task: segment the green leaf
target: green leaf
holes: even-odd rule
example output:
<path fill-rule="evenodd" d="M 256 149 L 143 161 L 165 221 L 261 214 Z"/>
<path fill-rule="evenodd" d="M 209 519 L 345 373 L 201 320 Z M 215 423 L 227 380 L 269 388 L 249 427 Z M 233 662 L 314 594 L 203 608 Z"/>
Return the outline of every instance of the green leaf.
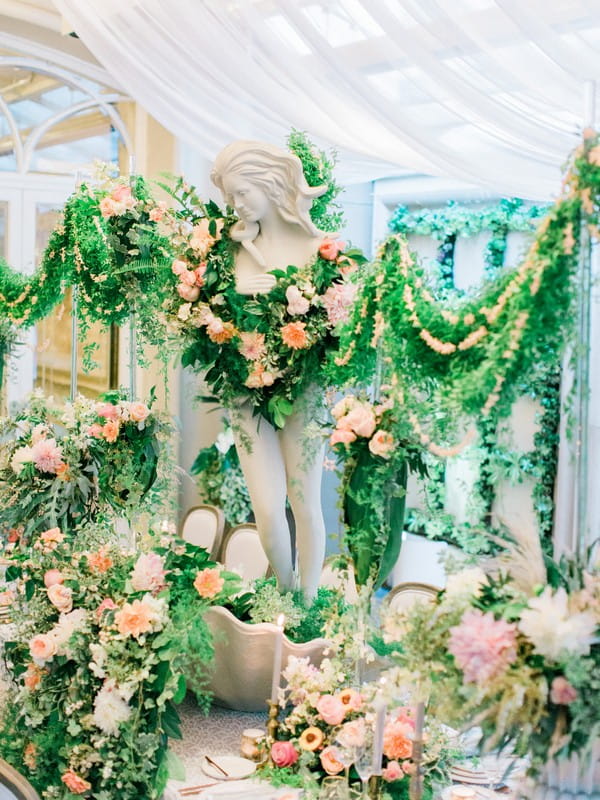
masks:
<path fill-rule="evenodd" d="M 168 701 L 165 705 L 163 714 L 162 715 L 162 727 L 165 733 L 169 738 L 178 739 L 182 739 L 182 735 L 180 727 L 180 719 L 177 710 L 171 701 Z"/>
<path fill-rule="evenodd" d="M 167 750 L 166 759 L 169 777 L 172 780 L 184 781 L 186 776 L 184 764 L 178 756 L 170 749 Z"/>
<path fill-rule="evenodd" d="M 183 674 L 179 674 L 177 688 L 174 695 L 172 699 L 173 703 L 177 705 L 182 702 L 186 695 L 187 685 L 185 677 Z"/>

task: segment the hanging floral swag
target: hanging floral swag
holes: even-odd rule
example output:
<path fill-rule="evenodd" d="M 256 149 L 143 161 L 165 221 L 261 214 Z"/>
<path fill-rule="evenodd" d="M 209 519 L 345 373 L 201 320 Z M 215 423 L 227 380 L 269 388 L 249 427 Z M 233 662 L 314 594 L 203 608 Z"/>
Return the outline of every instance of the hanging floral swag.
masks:
<path fill-rule="evenodd" d="M 167 536 L 160 537 L 153 549 L 140 555 L 129 553 L 110 543 L 108 531 L 98 526 L 80 528 L 75 539 L 54 528 L 34 537 L 32 548 L 14 550 L 5 576 L 10 585 L 1 598 L 9 594 L 18 628 L 15 638 L 4 645 L 8 670 L 13 683 L 4 704 L 0 737 L 0 755 L 24 774 L 43 796 L 66 799 L 81 795 L 110 800 L 117 795 L 124 800 L 161 797 L 169 775 L 184 778 L 181 765 L 168 749 L 168 738 L 181 738 L 176 707 L 190 687 L 205 708 L 209 699 L 205 693 L 205 676 L 213 657 L 212 640 L 203 612 L 213 603 L 220 603 L 240 589 L 239 578 L 211 562 L 205 550 Z"/>
<path fill-rule="evenodd" d="M 90 522 L 110 512 L 122 513 L 128 509 L 140 509 L 143 500 L 156 482 L 159 457 L 171 433 L 171 427 L 164 417 L 151 410 L 153 396 L 148 404 L 128 401 L 117 393 L 108 393 L 98 402 L 79 397 L 69 405 L 58 422 L 54 417 L 55 411 L 40 391 L 32 395 L 26 408 L 13 417 L 0 420 L 0 534 L 12 540 L 20 539 L 25 546 L 33 536 L 43 530 L 57 527 L 69 531 L 84 522 Z"/>
<path fill-rule="evenodd" d="M 583 218 L 594 237 L 600 238 L 597 221 L 600 192 L 600 146 L 596 133 L 588 131 L 583 145 L 576 150 L 564 183 L 563 193 L 538 228 L 535 240 L 521 265 L 501 273 L 496 280 L 485 284 L 476 296 L 439 302 L 428 285 L 425 272 L 410 252 L 405 239 L 398 235 L 387 239 L 367 273 L 350 320 L 340 333 L 340 353 L 334 356 L 329 374 L 332 384 L 368 384 L 375 373 L 378 353 L 382 356 L 384 378 L 392 384 L 392 392 L 405 409 L 415 435 L 435 455 L 446 457 L 458 453 L 476 438 L 473 428 L 460 432 L 463 418 L 487 418 L 493 410 L 500 416 L 507 415 L 518 388 L 537 363 L 555 363 L 572 334 L 573 306 L 580 226 Z M 448 445 L 459 433 L 462 437 L 459 443 Z"/>
<path fill-rule="evenodd" d="M 337 329 L 345 319 L 357 291 L 351 274 L 366 260 L 359 250 L 345 249 L 344 243 L 325 237 L 316 257 L 307 264 L 270 272 L 277 278 L 276 286 L 269 293 L 245 296 L 235 291 L 234 260 L 238 245 L 229 238 L 229 229 L 237 219 L 230 208 L 223 212 L 213 201 L 205 204 L 180 177 L 170 191 L 181 209 L 169 218 L 176 255 L 171 268 L 179 281 L 164 306 L 170 329 L 184 340 L 183 364 L 206 370 L 205 379 L 214 395 L 227 408 L 243 399 L 249 400 L 253 409 L 278 428 L 283 427 L 296 401 L 312 383 L 320 383 L 327 353 L 335 349 Z M 335 188 L 326 156 L 313 150 L 303 137 L 297 133 L 296 146 L 305 145 L 300 151 L 308 181 L 328 183 Z M 326 208 L 321 205 L 312 218 L 316 225 L 326 222 Z"/>

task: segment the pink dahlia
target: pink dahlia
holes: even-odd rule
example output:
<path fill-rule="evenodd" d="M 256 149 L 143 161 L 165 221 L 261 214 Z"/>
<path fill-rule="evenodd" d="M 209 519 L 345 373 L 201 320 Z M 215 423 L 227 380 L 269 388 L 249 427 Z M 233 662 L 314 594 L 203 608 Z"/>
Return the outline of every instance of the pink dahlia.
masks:
<path fill-rule="evenodd" d="M 323 294 L 323 304 L 326 310 L 329 323 L 333 326 L 340 322 L 346 322 L 349 317 L 349 311 L 354 302 L 358 288 L 356 284 L 350 283 L 335 283 Z"/>
<path fill-rule="evenodd" d="M 485 614 L 475 609 L 464 614 L 459 625 L 450 629 L 449 651 L 464 674 L 464 681 L 482 685 L 487 681 L 495 678 L 505 671 L 508 666 L 516 660 L 517 653 L 516 644 L 516 625 L 502 620 L 496 620 L 491 612 Z"/>
<path fill-rule="evenodd" d="M 265 335 L 256 331 L 249 332 L 240 332 L 240 343 L 237 348 L 243 357 L 251 361 L 258 361 L 266 354 Z"/>
<path fill-rule="evenodd" d="M 62 454 L 62 450 L 54 438 L 40 440 L 31 448 L 31 456 L 36 468 L 42 472 L 51 473 L 56 474 L 59 468 L 63 465 Z"/>

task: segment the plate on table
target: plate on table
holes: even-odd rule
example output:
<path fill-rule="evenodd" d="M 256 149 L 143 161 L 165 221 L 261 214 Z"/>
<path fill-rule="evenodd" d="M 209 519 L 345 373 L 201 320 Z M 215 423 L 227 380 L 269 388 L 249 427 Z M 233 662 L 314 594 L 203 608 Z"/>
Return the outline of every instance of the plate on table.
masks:
<path fill-rule="evenodd" d="M 202 800 L 247 800 L 279 800 L 279 798 L 287 797 L 300 798 L 301 792 L 297 789 L 286 787 L 275 788 L 268 783 L 250 780 L 242 780 L 234 782 L 225 782 L 206 789 L 201 796 Z"/>
<path fill-rule="evenodd" d="M 257 763 L 241 757 L 226 755 L 214 756 L 213 761 L 221 767 L 228 775 L 224 775 L 217 767 L 207 761 L 206 757 L 202 757 L 201 768 L 204 774 L 213 779 L 226 782 L 240 780 L 248 777 L 256 771 L 257 767 Z"/>
<path fill-rule="evenodd" d="M 459 765 L 455 765 L 450 768 L 450 777 L 458 783 L 464 784 L 485 785 L 490 784 L 490 776 L 486 770 L 463 767 Z"/>
<path fill-rule="evenodd" d="M 475 800 L 483 800 L 489 798 L 489 800 L 493 800 L 498 797 L 493 791 L 486 788 L 473 786 L 474 785 L 460 784 L 454 784 L 456 785 L 446 787 L 442 792 L 440 796 L 442 800 L 453 800 L 453 793 L 458 789 L 464 788 L 473 791 Z"/>

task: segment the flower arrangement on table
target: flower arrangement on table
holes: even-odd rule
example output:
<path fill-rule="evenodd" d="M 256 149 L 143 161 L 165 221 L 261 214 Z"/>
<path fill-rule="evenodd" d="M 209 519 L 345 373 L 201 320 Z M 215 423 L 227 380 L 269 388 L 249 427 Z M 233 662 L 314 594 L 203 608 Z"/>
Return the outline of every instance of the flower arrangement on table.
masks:
<path fill-rule="evenodd" d="M 340 465 L 341 477 L 339 488 L 346 527 L 344 540 L 352 557 L 357 585 L 364 585 L 371 579 L 375 588 L 381 585 L 395 564 L 400 550 L 404 515 L 407 477 L 409 469 L 425 474 L 425 468 L 421 455 L 422 448 L 416 442 L 400 411 L 389 397 L 376 403 L 371 401 L 364 395 L 348 394 L 336 403 L 331 412 L 336 425 L 329 439 Z"/>
<path fill-rule="evenodd" d="M 266 770 L 267 777 L 276 783 L 299 785 L 315 791 L 325 777 L 345 774 L 354 782 L 359 777 L 351 768 L 358 757 L 372 756 L 379 688 L 378 684 L 364 684 L 359 690 L 353 687 L 341 662 L 335 657 L 323 660 L 319 669 L 306 659 L 290 657 L 283 674 L 286 684 L 280 692 L 280 706 L 292 706 L 279 725 L 277 740 L 271 746 L 270 756 L 274 766 Z M 392 798 L 408 798 L 409 781 L 416 768 L 412 760 L 415 731 L 415 709 L 405 705 L 390 708 L 383 718 L 381 774 L 385 783 L 384 794 Z M 427 731 L 427 740 L 421 765 L 425 778 L 425 798 L 432 797 L 432 783 L 444 779 L 451 748 L 440 726 L 433 721 Z"/>
<path fill-rule="evenodd" d="M 420 680 L 428 684 L 435 714 L 452 724 L 481 726 L 485 746 L 490 749 L 510 743 L 517 755 L 530 754 L 534 768 L 550 759 L 586 751 L 598 734 L 598 708 L 600 704 L 600 568 L 587 568 L 575 559 L 543 560 L 538 543 L 534 547 L 512 546 L 500 560 L 502 570 L 487 575 L 477 567 L 452 576 L 435 602 L 415 604 L 409 612 L 391 612 L 384 621 L 384 637 L 394 650 L 398 668 L 395 678 L 400 684 Z"/>
<path fill-rule="evenodd" d="M 4 644 L 7 662 L 14 684 L 3 712 L 0 751 L 3 757 L 22 771 L 44 796 L 67 799 L 79 794 L 111 799 L 116 791 L 123 799 L 160 798 L 171 770 L 177 772 L 177 761 L 168 751 L 168 738 L 180 738 L 176 704 L 183 699 L 188 685 L 205 705 L 204 680 L 213 654 L 210 634 L 202 612 L 239 589 L 239 579 L 211 562 L 206 551 L 168 536 L 159 540 L 155 549 L 141 554 L 124 552 L 106 540 L 107 531 L 92 525 L 71 539 L 58 529 L 41 532 L 28 552 L 14 551 L 6 575 L 21 603 L 16 640 Z"/>
<path fill-rule="evenodd" d="M 108 393 L 98 402 L 79 397 L 69 405 L 57 422 L 52 404 L 40 391 L 32 393 L 27 407 L 12 418 L 6 418 L 0 422 L 0 476 L 1 532 L 13 540 L 20 538 L 26 546 L 33 534 L 56 526 L 68 531 L 109 511 L 137 507 L 156 481 L 159 456 L 170 433 L 170 426 L 164 417 L 151 410 L 152 398 L 149 404 L 127 401 L 118 393 Z"/>
<path fill-rule="evenodd" d="M 359 250 L 345 248 L 344 243 L 331 238 L 324 239 L 315 258 L 305 265 L 289 266 L 284 270 L 270 270 L 278 281 L 273 289 L 266 294 L 242 295 L 235 290 L 234 259 L 239 244 L 230 239 L 229 229 L 237 220 L 230 208 L 223 212 L 214 202 L 205 203 L 180 177 L 171 192 L 181 208 L 169 217 L 176 256 L 171 268 L 179 281 L 164 306 L 171 331 L 184 337 L 183 363 L 206 371 L 205 378 L 213 394 L 227 408 L 240 398 L 248 399 L 254 409 L 278 428 L 282 428 L 296 401 L 311 384 L 320 382 L 326 354 L 336 346 L 336 334 L 340 324 L 346 319 L 358 288 L 351 275 L 365 259 Z M 308 148 L 303 153 L 305 174 L 310 178 L 310 162 L 322 157 Z M 330 167 L 311 178 L 332 185 Z"/>

